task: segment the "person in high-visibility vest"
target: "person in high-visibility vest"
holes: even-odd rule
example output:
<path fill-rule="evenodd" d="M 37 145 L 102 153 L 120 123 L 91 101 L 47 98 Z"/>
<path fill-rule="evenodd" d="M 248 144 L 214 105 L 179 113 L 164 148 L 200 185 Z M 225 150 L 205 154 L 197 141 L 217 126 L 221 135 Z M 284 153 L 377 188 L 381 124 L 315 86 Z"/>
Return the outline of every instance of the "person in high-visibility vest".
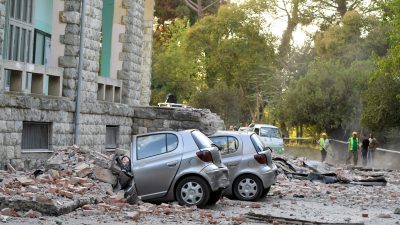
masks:
<path fill-rule="evenodd" d="M 359 141 L 357 132 L 354 131 L 352 134 L 352 135 L 348 140 L 348 156 L 346 162 L 346 164 L 350 164 L 351 157 L 352 159 L 353 157 L 353 162 L 356 167 L 358 160 L 358 159 Z"/>
<path fill-rule="evenodd" d="M 326 160 L 327 152 L 329 145 L 329 139 L 327 139 L 327 135 L 326 133 L 322 133 L 321 137 L 319 141 L 321 156 L 321 162 L 324 162 Z"/>

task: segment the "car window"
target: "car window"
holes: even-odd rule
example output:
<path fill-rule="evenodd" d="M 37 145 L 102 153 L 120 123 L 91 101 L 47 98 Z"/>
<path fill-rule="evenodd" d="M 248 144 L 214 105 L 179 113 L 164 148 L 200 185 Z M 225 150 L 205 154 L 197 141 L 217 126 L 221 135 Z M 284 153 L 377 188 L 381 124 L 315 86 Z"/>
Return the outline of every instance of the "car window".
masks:
<path fill-rule="evenodd" d="M 265 146 L 264 145 L 258 135 L 252 134 L 251 137 L 250 137 L 254 147 L 257 152 L 262 152 Z"/>
<path fill-rule="evenodd" d="M 196 130 L 191 133 L 194 140 L 199 149 L 209 148 L 213 147 L 211 146 L 212 142 L 209 138 L 199 131 Z"/>
<path fill-rule="evenodd" d="M 260 131 L 260 136 L 264 137 L 277 138 L 281 138 L 281 136 L 279 130 L 277 128 L 269 127 L 262 127 Z"/>
<path fill-rule="evenodd" d="M 166 134 L 167 142 L 167 150 L 168 152 L 172 151 L 176 149 L 178 145 L 178 139 L 176 135 L 172 134 Z"/>
<path fill-rule="evenodd" d="M 220 152 L 221 152 L 222 155 L 227 154 L 229 151 L 228 147 L 227 138 L 226 136 L 221 136 L 217 137 L 212 137 L 210 138 L 213 142 L 215 144 L 221 148 Z"/>
<path fill-rule="evenodd" d="M 228 137 L 228 143 L 229 153 L 231 153 L 236 152 L 239 146 L 239 141 L 234 137 Z"/>
<path fill-rule="evenodd" d="M 137 158 L 138 160 L 154 156 L 175 150 L 177 148 L 178 144 L 178 140 L 176 136 L 172 134 L 155 134 L 153 135 L 149 135 L 137 137 Z"/>
<path fill-rule="evenodd" d="M 213 141 L 214 144 L 218 145 L 221 149 L 221 153 L 222 155 L 232 153 L 237 151 L 239 144 L 238 140 L 234 137 L 228 136 L 219 136 L 217 137 L 213 137 L 209 138 Z"/>
<path fill-rule="evenodd" d="M 254 131 L 252 132 L 256 132 L 254 133 L 259 134 L 259 128 L 254 128 Z"/>

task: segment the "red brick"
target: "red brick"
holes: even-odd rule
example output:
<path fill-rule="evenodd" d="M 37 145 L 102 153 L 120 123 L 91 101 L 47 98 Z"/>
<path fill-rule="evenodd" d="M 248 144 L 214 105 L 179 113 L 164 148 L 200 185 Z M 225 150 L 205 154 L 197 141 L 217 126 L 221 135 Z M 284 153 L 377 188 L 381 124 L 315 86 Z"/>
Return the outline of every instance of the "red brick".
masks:
<path fill-rule="evenodd" d="M 74 195 L 73 193 L 68 191 L 62 190 L 60 190 L 59 193 L 60 195 L 68 198 L 73 199 Z"/>

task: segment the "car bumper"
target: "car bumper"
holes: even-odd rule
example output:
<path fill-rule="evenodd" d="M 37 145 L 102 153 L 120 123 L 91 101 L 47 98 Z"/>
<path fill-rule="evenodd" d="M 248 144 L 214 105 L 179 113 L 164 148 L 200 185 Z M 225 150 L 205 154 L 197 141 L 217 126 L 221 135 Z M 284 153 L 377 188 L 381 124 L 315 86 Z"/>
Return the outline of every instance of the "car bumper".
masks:
<path fill-rule="evenodd" d="M 268 188 L 272 185 L 276 183 L 278 171 L 276 165 L 274 164 L 272 164 L 272 167 L 266 166 L 261 169 L 260 174 L 260 178 L 263 184 L 264 188 Z"/>
<path fill-rule="evenodd" d="M 228 167 L 219 167 L 213 164 L 204 168 L 201 172 L 203 176 L 208 182 L 212 191 L 215 191 L 227 188 L 230 184 L 229 179 L 229 172 L 227 168 Z"/>

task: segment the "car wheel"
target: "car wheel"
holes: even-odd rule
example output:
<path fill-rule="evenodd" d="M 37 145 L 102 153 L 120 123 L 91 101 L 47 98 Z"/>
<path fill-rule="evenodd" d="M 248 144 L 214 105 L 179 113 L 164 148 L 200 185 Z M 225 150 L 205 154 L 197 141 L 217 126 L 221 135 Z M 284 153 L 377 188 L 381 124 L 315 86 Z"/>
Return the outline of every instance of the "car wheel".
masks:
<path fill-rule="evenodd" d="M 265 198 L 269 192 L 271 188 L 272 187 L 268 187 L 268 188 L 263 189 L 263 191 L 261 195 L 261 198 Z"/>
<path fill-rule="evenodd" d="M 255 201 L 259 199 L 263 193 L 263 187 L 261 181 L 255 176 L 250 174 L 246 174 L 241 176 L 236 179 L 233 185 L 234 193 L 235 197 L 240 200 L 245 201 Z"/>
<path fill-rule="evenodd" d="M 207 184 L 204 180 L 198 177 L 187 177 L 180 181 L 176 189 L 176 196 L 178 201 L 180 205 L 192 206 L 195 205 L 200 208 L 205 206 L 209 200 L 210 196 L 210 189 Z"/>
<path fill-rule="evenodd" d="M 210 197 L 207 203 L 207 205 L 215 205 L 220 199 L 222 195 L 222 191 L 214 191 L 216 192 L 211 192 L 210 195 Z"/>

